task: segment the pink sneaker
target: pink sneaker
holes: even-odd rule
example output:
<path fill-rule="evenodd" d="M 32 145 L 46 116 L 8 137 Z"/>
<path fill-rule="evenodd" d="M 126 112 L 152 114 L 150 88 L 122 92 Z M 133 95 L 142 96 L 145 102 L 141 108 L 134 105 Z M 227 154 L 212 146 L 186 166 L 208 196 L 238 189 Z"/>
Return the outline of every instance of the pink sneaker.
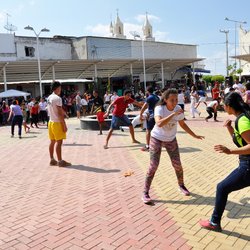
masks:
<path fill-rule="evenodd" d="M 150 194 L 144 193 L 143 194 L 142 198 L 141 198 L 144 203 L 147 204 L 151 203 L 152 201 L 149 195 Z"/>
<path fill-rule="evenodd" d="M 179 189 L 181 193 L 182 193 L 186 196 L 189 196 L 190 194 L 189 190 L 186 188 L 184 184 L 183 185 L 179 185 Z"/>
<path fill-rule="evenodd" d="M 201 227 L 206 229 L 214 231 L 221 232 L 222 230 L 221 226 L 218 224 L 212 223 L 211 221 L 207 220 L 200 220 L 199 223 Z"/>

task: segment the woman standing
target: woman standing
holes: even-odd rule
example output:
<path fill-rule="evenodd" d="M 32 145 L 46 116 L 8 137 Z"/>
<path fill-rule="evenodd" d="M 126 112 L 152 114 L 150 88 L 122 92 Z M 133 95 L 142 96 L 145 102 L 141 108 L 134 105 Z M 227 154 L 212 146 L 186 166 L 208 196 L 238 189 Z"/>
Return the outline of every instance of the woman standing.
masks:
<path fill-rule="evenodd" d="M 33 124 L 35 124 L 36 128 L 40 128 L 38 127 L 39 113 L 39 104 L 37 101 L 35 102 L 33 108 L 32 106 L 30 111 L 31 119 L 31 126 L 33 129 Z"/>
<path fill-rule="evenodd" d="M 173 168 L 174 167 L 177 178 L 180 191 L 185 195 L 190 195 L 190 193 L 184 184 L 183 169 L 181 164 L 179 151 L 178 144 L 176 139 L 177 127 L 177 121 L 182 128 L 182 129 L 192 136 L 197 139 L 203 139 L 204 137 L 195 134 L 187 125 L 184 120 L 184 116 L 183 111 L 179 105 L 177 105 L 178 101 L 178 93 L 176 89 L 169 89 L 164 92 L 161 98 L 159 105 L 155 109 L 154 115 L 155 121 L 155 125 L 151 132 L 150 149 L 150 165 L 146 177 L 143 195 L 142 199 L 145 204 L 151 203 L 151 199 L 149 195 L 149 190 L 155 174 L 159 165 L 160 158 L 161 154 L 161 148 L 165 147 L 170 157 Z"/>
<path fill-rule="evenodd" d="M 220 153 L 239 155 L 239 166 L 227 177 L 221 182 L 217 186 L 216 196 L 215 201 L 215 207 L 212 216 L 210 220 L 200 220 L 200 226 L 207 229 L 217 231 L 221 231 L 221 219 L 227 203 L 228 196 L 231 192 L 242 189 L 246 187 L 250 186 L 250 107 L 244 102 L 242 98 L 237 92 L 231 92 L 225 95 L 224 107 L 225 111 L 230 115 L 234 115 L 236 118 L 235 125 L 234 129 L 231 124 L 232 122 L 231 120 L 227 120 L 224 125 L 228 130 L 229 133 L 232 137 L 235 144 L 238 148 L 230 149 L 222 145 L 215 145 L 214 150 Z"/>
<path fill-rule="evenodd" d="M 20 139 L 21 139 L 21 135 L 22 127 L 23 117 L 21 107 L 18 105 L 16 100 L 15 99 L 12 103 L 12 105 L 10 107 L 10 111 L 8 120 L 9 122 L 12 116 L 11 129 L 11 137 L 14 137 L 14 128 L 17 123 L 18 127 L 18 134 Z"/>

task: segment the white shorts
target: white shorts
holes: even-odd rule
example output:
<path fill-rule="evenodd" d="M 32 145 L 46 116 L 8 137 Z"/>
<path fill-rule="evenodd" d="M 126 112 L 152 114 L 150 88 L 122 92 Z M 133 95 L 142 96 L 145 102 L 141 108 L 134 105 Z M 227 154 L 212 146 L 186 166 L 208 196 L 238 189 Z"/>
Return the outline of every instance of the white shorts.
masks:
<path fill-rule="evenodd" d="M 198 102 L 206 102 L 207 97 L 200 97 Z"/>

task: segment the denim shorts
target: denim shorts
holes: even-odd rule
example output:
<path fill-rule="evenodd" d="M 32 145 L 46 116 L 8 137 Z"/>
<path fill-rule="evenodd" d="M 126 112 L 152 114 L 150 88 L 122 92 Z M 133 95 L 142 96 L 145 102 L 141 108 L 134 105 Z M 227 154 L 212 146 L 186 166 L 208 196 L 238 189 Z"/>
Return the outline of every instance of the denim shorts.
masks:
<path fill-rule="evenodd" d="M 146 122 L 147 125 L 146 126 L 147 130 L 152 130 L 155 124 L 155 120 L 153 116 L 152 118 L 149 118 Z"/>
<path fill-rule="evenodd" d="M 112 116 L 111 127 L 109 128 L 113 129 L 117 128 L 122 125 L 127 126 L 128 126 L 132 125 L 131 121 L 129 119 L 126 115 L 124 115 L 120 117 L 114 115 Z"/>

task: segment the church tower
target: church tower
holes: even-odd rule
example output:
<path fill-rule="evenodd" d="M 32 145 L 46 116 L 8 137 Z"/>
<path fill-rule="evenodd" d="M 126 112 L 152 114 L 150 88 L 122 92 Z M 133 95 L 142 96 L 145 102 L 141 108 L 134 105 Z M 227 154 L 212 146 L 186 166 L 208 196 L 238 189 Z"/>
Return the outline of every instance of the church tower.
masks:
<path fill-rule="evenodd" d="M 118 9 L 117 11 L 117 15 L 116 20 L 114 24 L 113 31 L 113 36 L 117 38 L 121 38 L 124 39 L 127 37 L 125 36 L 124 35 L 123 24 L 120 19 L 118 13 Z"/>
<path fill-rule="evenodd" d="M 146 17 L 145 22 L 142 29 L 143 30 L 143 34 L 145 38 L 146 41 L 155 41 L 155 38 L 153 37 L 152 30 L 152 26 L 149 22 L 148 18 L 148 14 L 146 12 Z"/>

